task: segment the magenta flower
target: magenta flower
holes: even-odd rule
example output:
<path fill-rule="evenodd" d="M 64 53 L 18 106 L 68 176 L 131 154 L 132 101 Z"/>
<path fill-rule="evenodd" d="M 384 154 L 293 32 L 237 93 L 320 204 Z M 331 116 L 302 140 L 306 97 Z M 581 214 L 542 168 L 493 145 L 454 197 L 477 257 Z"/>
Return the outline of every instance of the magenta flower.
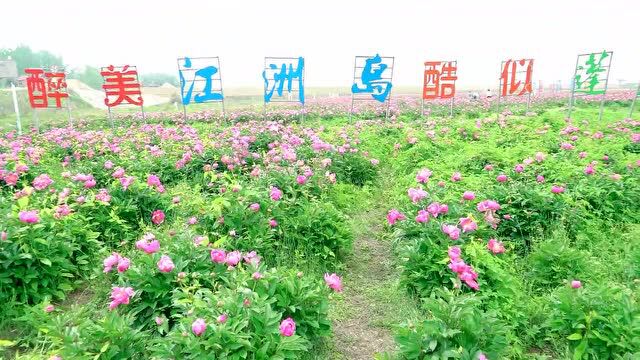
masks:
<path fill-rule="evenodd" d="M 95 199 L 101 202 L 105 203 L 109 203 L 111 199 L 111 197 L 108 193 L 106 189 L 100 189 L 98 193 L 98 194 L 95 195 Z M 82 198 L 84 203 L 84 197 L 79 197 L 76 201 L 80 202 L 80 198 Z"/>
<path fill-rule="evenodd" d="M 387 220 L 389 225 L 393 225 L 398 221 L 400 221 L 406 219 L 406 216 L 397 210 L 395 209 L 390 209 L 387 215 Z"/>
<path fill-rule="evenodd" d="M 269 221 L 269 225 L 272 229 L 273 228 L 277 227 L 278 224 L 276 220 L 274 219 L 270 219 Z"/>
<path fill-rule="evenodd" d="M 477 210 L 481 212 L 492 211 L 496 211 L 501 209 L 501 207 L 496 201 L 492 200 L 485 200 L 477 204 Z"/>
<path fill-rule="evenodd" d="M 32 182 L 33 187 L 37 190 L 43 190 L 53 183 L 53 180 L 46 174 L 41 174 L 36 177 Z"/>
<path fill-rule="evenodd" d="M 262 278 L 264 276 L 259 272 L 255 272 L 252 275 L 252 277 L 254 280 L 258 280 Z"/>
<path fill-rule="evenodd" d="M 6 231 L 2 231 L 1 233 L 0 231 L 0 240 L 5 241 L 7 240 L 8 236 L 7 232 Z"/>
<path fill-rule="evenodd" d="M 466 218 L 460 218 L 460 225 L 464 233 L 471 232 L 477 230 L 477 223 L 472 219 L 468 217 L 464 217 Z"/>
<path fill-rule="evenodd" d="M 545 180 L 544 176 L 540 175 L 537 175 L 536 180 L 538 183 L 542 183 L 546 181 Z"/>
<path fill-rule="evenodd" d="M 218 323 L 225 324 L 228 318 L 229 317 L 225 314 L 220 314 L 222 315 L 219 315 L 217 319 Z"/>
<path fill-rule="evenodd" d="M 517 173 L 520 173 L 524 171 L 524 165 L 520 164 L 518 164 L 514 167 L 514 171 Z"/>
<path fill-rule="evenodd" d="M 164 222 L 165 218 L 165 213 L 161 210 L 156 210 L 152 212 L 151 221 L 156 225 L 158 225 Z"/>
<path fill-rule="evenodd" d="M 249 207 L 251 211 L 258 212 L 260 209 L 260 204 L 256 203 L 252 203 Z"/>
<path fill-rule="evenodd" d="M 205 331 L 207 326 L 205 320 L 201 318 L 197 318 L 192 324 L 192 332 L 197 336 L 198 336 L 202 335 Z"/>
<path fill-rule="evenodd" d="M 226 256 L 226 260 L 225 261 L 227 265 L 232 266 L 236 266 L 240 261 L 242 257 L 241 252 L 236 250 L 236 251 L 229 252 Z"/>
<path fill-rule="evenodd" d="M 415 219 L 416 222 L 421 223 L 425 223 L 429 221 L 429 212 L 425 210 L 420 210 L 419 209 L 418 214 Z"/>
<path fill-rule="evenodd" d="M 461 248 L 458 246 L 453 246 L 448 248 L 448 255 L 451 261 L 454 261 L 459 259 L 461 255 Z"/>
<path fill-rule="evenodd" d="M 130 287 L 113 287 L 112 290 L 111 296 L 110 296 L 112 300 L 109 306 L 109 309 L 112 310 L 118 306 L 122 304 L 129 304 L 130 297 L 134 295 L 134 290 Z"/>
<path fill-rule="evenodd" d="M 505 249 L 502 243 L 503 242 L 497 241 L 498 240 L 491 238 L 488 242 L 487 247 L 493 254 L 497 254 L 504 253 Z"/>
<path fill-rule="evenodd" d="M 303 175 L 298 175 L 296 179 L 296 182 L 300 185 L 304 185 L 306 183 L 307 179 L 307 177 Z"/>
<path fill-rule="evenodd" d="M 420 183 L 427 183 L 432 173 L 429 169 L 425 168 L 424 168 L 420 170 L 419 170 L 416 176 L 416 181 Z"/>
<path fill-rule="evenodd" d="M 457 182 L 462 180 L 462 177 L 460 173 L 458 172 L 456 172 L 452 175 L 451 180 L 453 182 Z"/>
<path fill-rule="evenodd" d="M 277 201 L 281 199 L 283 194 L 282 195 L 282 191 L 276 187 L 271 187 L 270 194 L 271 199 L 275 201 Z"/>
<path fill-rule="evenodd" d="M 337 275 L 335 273 L 331 274 L 325 273 L 324 275 L 324 279 L 327 285 L 328 286 L 332 289 L 337 292 L 341 292 L 342 291 L 342 287 L 341 278 Z"/>
<path fill-rule="evenodd" d="M 136 242 L 136 248 L 143 251 L 148 254 L 150 254 L 154 253 L 158 251 L 160 247 L 159 241 L 155 239 L 154 235 L 150 233 L 148 233 L 144 235 L 142 239 Z"/>
<path fill-rule="evenodd" d="M 507 181 L 508 180 L 508 176 L 504 174 L 501 174 L 497 176 L 496 179 L 498 182 L 503 183 Z"/>
<path fill-rule="evenodd" d="M 465 191 L 463 194 L 462 198 L 467 201 L 474 200 L 475 198 L 475 193 L 471 191 Z"/>
<path fill-rule="evenodd" d="M 28 211 L 20 211 L 18 215 L 19 220 L 24 223 L 31 224 L 38 223 L 39 221 L 38 211 L 36 210 L 32 210 Z"/>
<path fill-rule="evenodd" d="M 175 267 L 175 266 L 170 257 L 166 255 L 162 255 L 160 259 L 157 263 L 157 266 L 160 271 L 163 272 L 167 273 L 172 271 Z"/>
<path fill-rule="evenodd" d="M 244 259 L 245 263 L 250 264 L 256 266 L 260 263 L 261 258 L 257 254 L 255 251 L 250 251 L 252 252 L 246 253 L 243 257 L 243 261 Z"/>
<path fill-rule="evenodd" d="M 213 249 L 210 254 L 211 258 L 212 261 L 219 264 L 225 263 L 226 259 L 226 254 L 224 250 L 218 249 Z"/>
<path fill-rule="evenodd" d="M 561 186 L 555 185 L 553 185 L 551 189 L 551 192 L 555 194 L 559 194 L 564 192 L 565 190 L 565 188 Z"/>
<path fill-rule="evenodd" d="M 48 304 L 50 305 L 47 305 L 44 309 L 45 312 L 48 313 L 49 313 L 55 310 L 55 309 L 54 305 Z"/>
<path fill-rule="evenodd" d="M 289 317 L 289 318 L 283 320 L 280 325 L 279 328 L 280 334 L 283 336 L 289 337 L 293 335 L 294 335 L 296 329 L 296 325 L 293 319 Z"/>
<path fill-rule="evenodd" d="M 117 266 L 117 270 L 119 273 L 123 273 L 124 272 L 128 269 L 130 265 L 130 261 L 129 259 L 125 257 L 121 257 L 118 262 Z"/>
<path fill-rule="evenodd" d="M 458 240 L 460 236 L 460 230 L 457 226 L 453 225 L 443 224 L 441 228 L 442 232 L 446 234 L 450 237 L 451 240 Z"/>
<path fill-rule="evenodd" d="M 572 282 L 571 280 L 571 287 L 575 289 L 581 288 L 582 286 L 581 281 L 577 280 L 573 280 Z"/>
<path fill-rule="evenodd" d="M 595 169 L 594 169 L 593 165 L 590 164 L 585 167 L 584 172 L 587 175 L 591 175 L 595 173 Z"/>
<path fill-rule="evenodd" d="M 422 189 L 418 188 L 411 188 L 409 189 L 408 190 L 408 195 L 411 200 L 415 204 L 422 200 L 423 199 L 428 196 L 428 193 Z"/>

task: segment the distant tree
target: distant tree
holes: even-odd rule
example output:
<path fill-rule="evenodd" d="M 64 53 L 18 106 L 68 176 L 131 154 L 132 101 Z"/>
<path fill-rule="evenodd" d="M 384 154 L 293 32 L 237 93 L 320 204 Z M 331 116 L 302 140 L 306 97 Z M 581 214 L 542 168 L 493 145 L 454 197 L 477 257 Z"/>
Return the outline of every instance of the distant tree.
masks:
<path fill-rule="evenodd" d="M 177 76 L 169 74 L 163 73 L 149 73 L 147 74 L 141 75 L 141 81 L 144 86 L 160 86 L 165 83 L 169 83 L 175 86 L 178 86 L 178 81 Z"/>
<path fill-rule="evenodd" d="M 100 69 L 90 66 L 86 66 L 82 71 L 74 70 L 67 76 L 71 79 L 76 79 L 82 82 L 92 88 L 97 89 L 101 89 L 103 82 L 102 76 L 100 74 Z"/>
<path fill-rule="evenodd" d="M 16 61 L 19 75 L 24 75 L 24 69 L 32 67 L 46 67 L 55 65 L 59 66 L 64 65 L 62 57 L 55 55 L 48 51 L 43 50 L 43 51 L 34 52 L 29 46 L 23 45 L 18 45 L 15 49 L 4 48 L 0 49 L 0 59 L 5 59 L 9 57 Z"/>

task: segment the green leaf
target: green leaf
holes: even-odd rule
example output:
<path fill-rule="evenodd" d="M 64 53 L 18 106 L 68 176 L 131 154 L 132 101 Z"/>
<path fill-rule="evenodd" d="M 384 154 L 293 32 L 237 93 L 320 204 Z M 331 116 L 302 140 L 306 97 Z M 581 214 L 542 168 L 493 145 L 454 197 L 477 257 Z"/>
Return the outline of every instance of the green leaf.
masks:
<path fill-rule="evenodd" d="M 40 259 L 40 262 L 48 266 L 52 266 L 52 262 L 48 259 L 47 258 L 44 258 Z"/>
<path fill-rule="evenodd" d="M 16 343 L 14 342 L 9 340 L 1 339 L 0 340 L 0 347 L 10 347 L 14 345 Z"/>

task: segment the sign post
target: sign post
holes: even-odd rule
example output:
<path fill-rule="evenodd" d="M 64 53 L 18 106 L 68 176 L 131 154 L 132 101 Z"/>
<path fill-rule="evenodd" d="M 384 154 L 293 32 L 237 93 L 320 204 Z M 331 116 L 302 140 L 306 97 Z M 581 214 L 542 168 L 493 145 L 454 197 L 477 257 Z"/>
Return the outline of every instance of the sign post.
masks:
<path fill-rule="evenodd" d="M 532 75 L 534 59 L 522 59 L 518 60 L 510 59 L 501 62 L 501 73 L 499 81 L 497 104 L 497 110 L 499 116 L 501 98 L 506 98 L 509 96 L 516 96 L 527 95 L 527 113 L 530 107 L 531 95 L 533 91 L 532 84 Z M 522 78 L 524 74 L 524 80 Z"/>
<path fill-rule="evenodd" d="M 20 114 L 18 101 L 17 98 L 17 94 L 15 85 L 11 81 L 11 89 L 13 102 L 14 106 L 14 110 L 16 114 L 16 124 L 19 136 L 20 135 L 22 135 L 22 130 Z"/>
<path fill-rule="evenodd" d="M 421 114 L 424 115 L 424 104 L 425 100 L 450 99 L 450 117 L 453 117 L 453 108 L 455 93 L 455 83 L 457 79 L 457 60 L 452 61 L 426 61 L 424 64 L 424 76 L 422 97 L 421 106 Z"/>
<path fill-rule="evenodd" d="M 220 59 L 217 57 L 185 57 L 177 59 L 179 73 L 181 100 L 185 121 L 187 118 L 187 107 L 191 102 L 198 103 L 220 102 L 222 107 L 222 116 L 225 117 L 224 99 L 220 66 Z"/>
<path fill-rule="evenodd" d="M 608 88 L 608 82 L 613 53 L 614 52 L 605 50 L 599 53 L 594 53 L 580 54 L 577 56 L 576 65 L 572 82 L 572 90 L 568 108 L 568 116 L 570 119 L 576 98 L 579 94 L 586 95 L 601 95 L 600 102 L 599 120 L 601 120 L 603 114 L 604 108 L 605 95 Z"/>
<path fill-rule="evenodd" d="M 302 108 L 301 115 L 301 120 L 304 120 L 305 106 L 304 81 L 305 81 L 305 61 L 304 57 L 265 57 L 262 75 L 264 82 L 263 96 L 264 100 L 263 107 L 263 117 L 266 119 L 267 104 L 271 102 L 292 103 L 300 103 Z M 286 83 L 286 94 L 284 93 L 285 88 Z"/>
<path fill-rule="evenodd" d="M 386 103 L 386 114 L 385 118 L 388 119 L 390 112 L 390 97 L 392 86 L 394 63 L 394 57 L 385 57 L 377 54 L 374 56 L 355 56 L 354 69 L 353 84 L 351 88 L 352 100 L 350 114 L 350 120 L 353 114 L 355 101 L 370 101 L 374 100 L 382 103 Z M 365 94 L 364 98 L 355 94 Z"/>

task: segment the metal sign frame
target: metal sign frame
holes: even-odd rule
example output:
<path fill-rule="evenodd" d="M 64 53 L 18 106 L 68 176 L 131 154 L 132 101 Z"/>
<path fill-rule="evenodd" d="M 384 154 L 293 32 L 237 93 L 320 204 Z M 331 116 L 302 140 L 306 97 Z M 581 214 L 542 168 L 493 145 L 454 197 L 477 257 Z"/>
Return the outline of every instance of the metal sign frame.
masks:
<path fill-rule="evenodd" d="M 457 60 L 450 61 L 424 61 L 423 80 L 422 92 L 421 101 L 421 115 L 424 116 L 424 108 L 425 100 L 432 100 L 430 99 L 425 99 L 425 96 L 424 96 L 427 85 L 426 81 L 427 81 L 425 74 L 428 68 L 432 67 L 426 64 L 431 63 L 440 63 L 443 67 L 444 64 L 453 65 L 456 69 L 451 73 L 456 76 L 456 80 L 453 80 L 453 84 L 454 90 L 456 83 L 457 79 L 457 71 L 458 69 L 457 64 Z M 450 117 L 454 116 L 453 115 L 453 110 L 455 94 L 455 89 L 453 94 L 450 98 Z M 439 95 L 437 99 L 447 99 Z M 442 71 L 439 72 L 442 73 Z"/>
<path fill-rule="evenodd" d="M 306 78 L 306 60 L 303 56 L 295 57 L 282 57 L 264 56 L 263 77 L 264 82 L 263 91 L 263 119 L 266 119 L 267 103 L 275 102 L 276 103 L 300 103 L 302 109 L 301 116 L 301 120 L 304 120 L 305 108 L 306 110 L 304 90 Z M 302 72 L 300 82 L 303 84 L 301 89 L 299 83 L 293 81 L 291 90 L 285 89 L 287 97 L 292 97 L 285 99 L 284 95 L 275 95 L 278 96 L 267 101 L 265 96 L 268 91 L 268 84 L 272 81 L 276 81 L 275 76 L 276 70 L 272 69 L 268 64 L 293 64 L 301 59 L 303 60 Z M 302 100 L 300 100 L 300 93 L 302 93 Z M 292 100 L 295 96 L 296 100 Z"/>
<path fill-rule="evenodd" d="M 602 118 L 604 107 L 606 93 L 608 89 L 608 83 L 611 65 L 612 65 L 613 51 L 604 50 L 601 52 L 589 53 L 583 54 L 579 54 L 576 59 L 576 65 L 574 69 L 574 75 L 572 79 L 572 87 L 570 101 L 569 100 L 568 118 L 571 118 L 571 114 L 576 100 L 576 78 L 578 74 L 578 68 L 580 64 L 580 60 L 593 55 L 601 55 L 606 53 L 609 60 L 606 66 L 602 66 L 602 68 L 606 68 L 606 76 L 604 79 L 604 88 L 601 94 L 599 116 L 598 120 L 600 121 Z M 578 93 L 582 93 L 582 96 L 596 95 L 598 94 L 593 94 L 585 93 L 582 91 L 578 91 Z M 598 80 L 603 80 L 601 77 L 597 77 Z"/>
<path fill-rule="evenodd" d="M 126 67 L 135 71 L 136 78 L 136 82 L 140 90 L 140 96 L 143 102 L 139 106 L 141 110 L 143 120 L 146 124 L 146 119 L 144 111 L 144 102 L 142 94 L 142 85 L 139 78 L 139 73 L 137 69 L 137 66 L 133 65 L 118 65 L 120 66 L 112 65 L 109 66 L 100 68 L 100 74 L 106 70 L 110 70 L 108 68 L 112 66 L 114 70 L 113 71 L 117 70 L 122 71 Z M 114 127 L 114 123 L 113 121 L 111 108 L 120 105 L 110 106 L 105 104 L 108 110 L 108 115 L 111 127 Z M 107 84 L 105 76 L 101 75 L 103 82 L 103 86 Z M 103 91 L 105 94 L 105 99 L 109 98 L 107 94 L 105 89 L 103 87 Z M 127 103 L 126 105 L 138 106 L 138 105 Z"/>
<path fill-rule="evenodd" d="M 530 65 L 532 69 L 531 72 L 531 86 L 530 90 L 527 95 L 527 113 L 530 107 L 531 97 L 533 90 L 533 70 L 534 58 L 523 58 L 521 59 L 516 59 L 502 60 L 501 63 L 500 70 L 499 83 L 497 91 L 497 102 L 496 111 L 499 117 L 500 103 L 501 98 L 515 97 L 521 96 L 520 94 L 516 95 L 508 94 L 502 97 L 502 90 L 501 90 L 503 86 L 508 86 L 507 79 L 505 79 L 503 84 L 502 74 L 505 68 L 505 64 L 512 61 L 517 63 L 523 61 L 523 60 L 527 62 L 527 67 L 523 70 L 518 70 L 518 66 L 516 64 L 516 71 L 512 76 L 516 77 L 520 74 L 526 74 L 528 70 L 527 69 Z"/>
<path fill-rule="evenodd" d="M 183 72 L 194 72 L 193 80 L 192 78 L 191 82 L 195 88 L 195 83 L 207 82 L 207 78 L 196 78 L 195 72 L 203 68 L 198 66 L 192 67 L 184 67 L 183 62 L 185 59 L 194 60 L 205 62 L 212 60 L 208 65 L 212 65 L 217 68 L 217 73 L 210 79 L 212 86 L 211 92 L 219 92 L 223 98 L 219 100 L 214 99 L 198 102 L 194 102 L 199 104 L 208 103 L 221 103 L 223 119 L 226 117 L 225 108 L 225 98 L 222 83 L 222 76 L 219 56 L 207 57 L 185 57 L 177 58 L 179 74 Z M 180 98 L 183 109 L 185 121 L 187 118 L 187 105 L 184 100 L 184 88 L 189 81 L 185 78 L 183 83 L 183 77 L 179 76 L 180 88 Z"/>
<path fill-rule="evenodd" d="M 56 107 L 58 106 L 51 106 L 47 101 L 47 106 L 42 108 L 38 107 L 31 107 L 32 111 L 32 120 L 38 132 L 40 131 L 40 121 L 38 113 L 40 111 L 46 111 L 52 108 L 54 111 L 58 111 L 62 109 L 66 109 L 70 128 L 73 128 L 73 123 L 71 114 L 70 99 L 70 94 L 66 83 L 67 77 L 69 73 L 66 66 L 62 65 L 52 65 L 50 66 L 35 68 L 42 70 L 44 74 L 49 73 L 60 72 L 64 74 L 64 86 L 63 90 L 57 89 L 59 93 L 67 95 L 63 98 L 67 99 L 64 101 L 66 106 Z M 49 89 L 47 79 L 45 76 L 45 92 L 48 92 Z"/>
<path fill-rule="evenodd" d="M 635 95 L 632 101 L 629 116 L 629 118 L 632 118 L 632 116 L 637 98 L 640 97 L 640 81 L 636 89 Z"/>
<path fill-rule="evenodd" d="M 367 56 L 356 55 L 354 59 L 354 68 L 352 85 L 362 80 L 362 71 L 366 65 L 366 60 L 378 56 L 382 59 L 382 64 L 390 64 L 386 60 L 390 59 L 391 65 L 386 68 L 382 75 L 388 71 L 390 71 L 389 77 L 380 76 L 382 77 L 378 80 L 388 80 L 392 87 L 390 90 L 386 100 L 387 106 L 385 119 L 389 119 L 390 109 L 390 104 L 392 89 L 394 67 L 395 67 L 395 56 L 381 56 L 377 55 Z M 365 95 L 372 98 L 356 98 L 355 93 L 351 91 L 352 98 L 349 119 L 351 120 L 353 114 L 355 101 L 379 101 L 372 97 L 372 93 L 366 93 Z M 358 66 L 360 62 L 363 66 Z M 360 74 L 356 73 L 360 69 Z"/>

